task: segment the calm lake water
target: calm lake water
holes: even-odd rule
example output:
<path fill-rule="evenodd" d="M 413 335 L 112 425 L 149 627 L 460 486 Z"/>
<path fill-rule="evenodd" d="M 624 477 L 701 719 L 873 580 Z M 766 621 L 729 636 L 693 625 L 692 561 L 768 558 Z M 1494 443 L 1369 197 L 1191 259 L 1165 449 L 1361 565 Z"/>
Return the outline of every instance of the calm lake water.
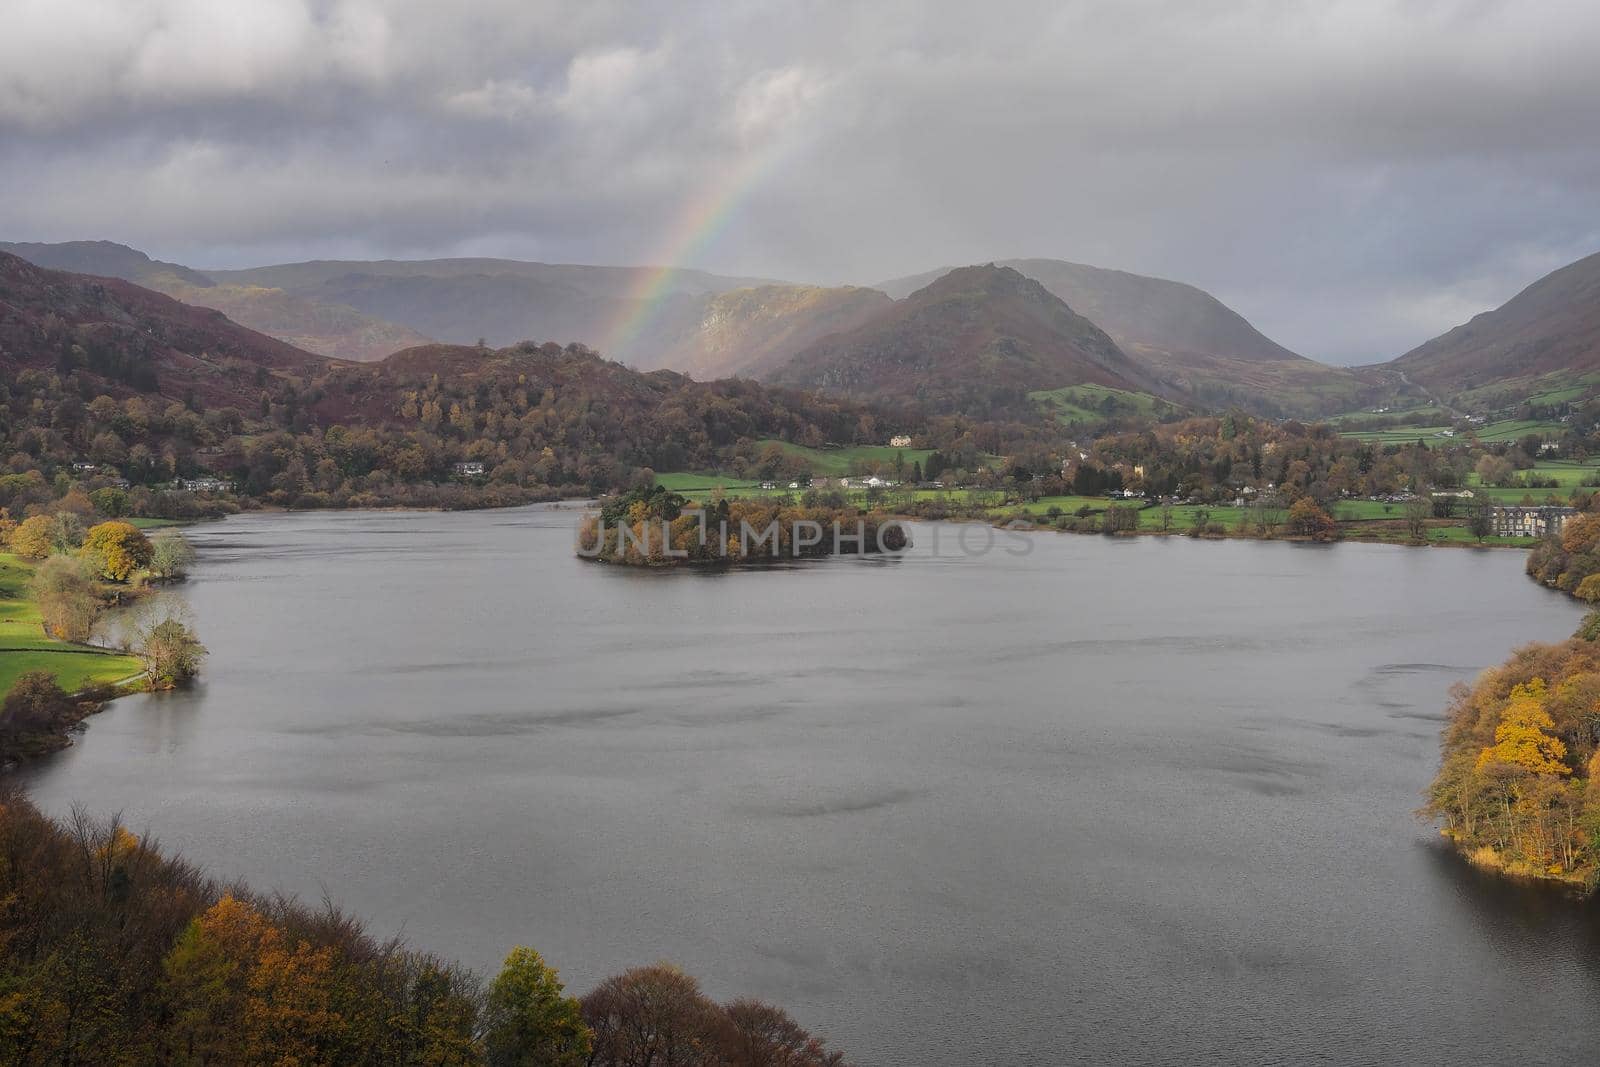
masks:
<path fill-rule="evenodd" d="M 582 563 L 571 556 L 573 510 L 530 509 L 476 514 L 357 513 L 245 516 L 192 531 L 202 559 L 186 592 L 212 656 L 204 685 L 189 693 L 125 699 L 94 720 L 78 745 L 27 773 L 33 797 L 56 815 L 78 802 L 148 828 L 218 876 L 345 902 L 374 928 L 490 970 L 514 943 L 537 946 L 577 992 L 627 966 L 669 958 L 702 978 L 711 994 L 768 997 L 869 1065 L 1119 1063 L 1580 1063 L 1600 1047 L 1600 927 L 1594 908 L 1482 878 L 1456 862 L 1412 814 L 1433 771 L 1446 692 L 1524 641 L 1570 634 L 1581 612 L 1523 578 L 1521 553 L 1038 535 L 1028 556 L 960 557 L 948 526 L 936 559 L 925 527 L 910 557 L 724 573 L 641 573 Z"/>

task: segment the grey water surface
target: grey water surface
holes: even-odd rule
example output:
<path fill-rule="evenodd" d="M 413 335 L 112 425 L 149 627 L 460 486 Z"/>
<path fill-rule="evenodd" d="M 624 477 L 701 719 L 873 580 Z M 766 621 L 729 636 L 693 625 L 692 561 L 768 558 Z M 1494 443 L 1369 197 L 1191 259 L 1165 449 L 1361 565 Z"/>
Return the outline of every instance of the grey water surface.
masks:
<path fill-rule="evenodd" d="M 93 721 L 77 745 L 26 772 L 28 790 L 47 811 L 117 811 L 219 877 L 343 902 L 374 929 L 491 971 L 513 944 L 536 946 L 580 993 L 609 972 L 664 958 L 682 964 L 718 998 L 750 993 L 777 1002 L 866 1065 L 1589 1063 L 1600 1045 L 1600 927 L 1594 907 L 1482 877 L 1452 858 L 1413 814 L 1434 768 L 1447 690 L 1527 641 L 1569 635 L 1581 612 L 1523 577 L 1521 552 L 1033 535 L 1029 554 L 961 555 L 951 527 L 922 527 L 905 559 L 840 559 L 779 569 L 654 573 L 584 563 L 572 555 L 573 509 L 539 507 L 496 512 L 248 515 L 191 530 L 201 561 L 185 591 L 211 656 L 204 683 L 190 692 L 123 699 Z"/>

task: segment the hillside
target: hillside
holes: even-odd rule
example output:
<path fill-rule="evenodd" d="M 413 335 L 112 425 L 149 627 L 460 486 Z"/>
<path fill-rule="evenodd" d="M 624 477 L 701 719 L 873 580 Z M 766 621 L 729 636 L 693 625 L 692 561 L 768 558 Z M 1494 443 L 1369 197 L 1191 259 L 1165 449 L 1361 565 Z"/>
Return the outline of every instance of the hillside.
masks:
<path fill-rule="evenodd" d="M 1600 374 L 1600 256 L 1599 252 L 1544 276 L 1497 309 L 1483 313 L 1374 370 L 1396 372 L 1436 396 L 1466 408 L 1485 410 L 1542 394 L 1569 392 L 1575 397 L 1593 391 Z"/>
<path fill-rule="evenodd" d="M 1313 414 L 1352 407 L 1358 400 L 1359 380 L 1347 370 L 1329 367 L 1300 356 L 1261 334 L 1242 316 L 1203 290 L 1184 283 L 1053 259 L 1013 259 L 998 262 L 1032 278 L 1106 333 L 1167 390 L 1208 408 L 1235 405 L 1270 414 Z M 902 297 L 949 272 L 943 269 L 881 283 L 877 287 L 892 296 Z"/>
<path fill-rule="evenodd" d="M 1034 281 L 1013 269 L 992 264 L 958 269 L 885 308 L 860 327 L 819 340 L 769 376 L 774 381 L 813 387 L 844 395 L 913 401 L 935 411 L 956 411 L 972 415 L 1019 414 L 1035 410 L 1026 393 L 1088 383 L 1133 392 L 1154 392 L 1158 385 L 1101 330 Z"/>
<path fill-rule="evenodd" d="M 53 243 L 18 243 L 0 242 L 0 251 L 14 255 L 47 269 L 122 279 L 150 288 L 176 283 L 194 287 L 208 287 L 214 283 L 206 276 L 185 266 L 154 260 L 141 251 L 114 242 L 97 240 Z"/>
<path fill-rule="evenodd" d="M 0 367 L 10 379 L 25 368 L 64 373 L 74 371 L 109 395 L 155 392 L 165 397 L 212 405 L 256 405 L 271 373 L 322 374 L 332 364 L 327 360 L 236 324 L 217 311 L 195 307 L 119 279 L 88 276 L 44 269 L 13 255 L 0 252 Z"/>
<path fill-rule="evenodd" d="M 216 311 L 194 307 L 119 279 L 54 272 L 0 253 L 0 424 L 0 454 L 26 458 L 0 497 L 0 506 L 17 510 L 55 498 L 49 488 L 84 460 L 97 464 L 93 479 L 125 478 L 144 508 L 194 508 L 195 500 L 157 501 L 172 479 L 209 471 L 227 475 L 244 493 L 273 503 L 306 507 L 355 505 L 485 506 L 628 487 L 650 470 L 719 470 L 772 439 L 814 446 L 880 444 L 879 424 L 923 433 L 926 425 L 905 413 L 738 379 L 702 383 L 672 371 L 642 372 L 601 357 L 587 346 L 524 342 L 502 349 L 429 343 L 366 364 L 319 357 L 237 325 Z M 463 476 L 456 463 L 482 463 L 481 473 Z M 968 431 L 964 425 L 949 426 L 952 440 Z"/>
<path fill-rule="evenodd" d="M 828 334 L 850 331 L 891 305 L 890 298 L 875 290 L 856 287 L 825 288 L 812 286 L 770 285 L 732 290 L 704 297 L 699 319 L 675 338 L 665 338 L 663 347 L 640 358 L 641 366 L 670 368 L 704 379 L 737 376 L 759 377 L 775 371 L 797 353 Z"/>
<path fill-rule="evenodd" d="M 598 347 L 616 343 L 607 356 L 643 366 L 666 366 L 658 355 L 675 338 L 685 337 L 701 322 L 707 298 L 727 290 L 772 284 L 768 279 L 718 276 L 698 270 L 553 264 L 482 258 L 405 261 L 321 261 L 205 272 L 218 283 L 276 288 L 305 299 L 345 306 L 446 342 L 470 344 L 480 339 L 495 347 L 530 339 L 553 338 Z M 620 323 L 638 323 L 636 330 L 618 330 Z"/>
<path fill-rule="evenodd" d="M 366 315 L 349 306 L 291 294 L 279 288 L 234 282 L 218 283 L 206 275 L 185 266 L 152 260 L 145 253 L 111 241 L 88 241 L 53 244 L 0 244 L 0 248 L 46 268 L 127 280 L 196 306 L 216 309 L 242 325 L 319 355 L 362 361 L 378 359 L 401 349 L 427 343 L 431 338 L 407 327 Z"/>

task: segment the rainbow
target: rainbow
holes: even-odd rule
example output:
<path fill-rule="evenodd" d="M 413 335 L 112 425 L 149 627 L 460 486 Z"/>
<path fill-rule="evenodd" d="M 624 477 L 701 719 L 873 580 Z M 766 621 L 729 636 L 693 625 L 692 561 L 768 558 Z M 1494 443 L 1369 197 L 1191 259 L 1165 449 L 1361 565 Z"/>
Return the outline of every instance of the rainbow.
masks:
<path fill-rule="evenodd" d="M 751 191 L 773 170 L 782 153 L 775 148 L 749 153 L 684 205 L 650 263 L 661 264 L 641 269 L 624 296 L 622 311 L 604 333 L 602 355 L 613 359 L 651 324 L 672 292 L 675 272 L 706 252 L 727 229 Z"/>

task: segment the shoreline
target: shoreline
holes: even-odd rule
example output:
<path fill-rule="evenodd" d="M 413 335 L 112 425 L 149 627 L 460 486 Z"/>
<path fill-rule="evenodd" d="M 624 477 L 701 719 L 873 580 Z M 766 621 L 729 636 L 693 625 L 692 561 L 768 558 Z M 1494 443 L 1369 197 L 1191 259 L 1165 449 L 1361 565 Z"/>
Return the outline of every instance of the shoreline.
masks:
<path fill-rule="evenodd" d="M 1448 828 L 1441 828 L 1437 831 L 1452 853 L 1475 870 L 1506 881 L 1560 889 L 1577 900 L 1590 901 L 1600 899 L 1600 886 L 1587 876 L 1580 877 L 1575 873 L 1559 875 L 1505 862 L 1497 851 L 1488 847 L 1468 848 Z"/>

